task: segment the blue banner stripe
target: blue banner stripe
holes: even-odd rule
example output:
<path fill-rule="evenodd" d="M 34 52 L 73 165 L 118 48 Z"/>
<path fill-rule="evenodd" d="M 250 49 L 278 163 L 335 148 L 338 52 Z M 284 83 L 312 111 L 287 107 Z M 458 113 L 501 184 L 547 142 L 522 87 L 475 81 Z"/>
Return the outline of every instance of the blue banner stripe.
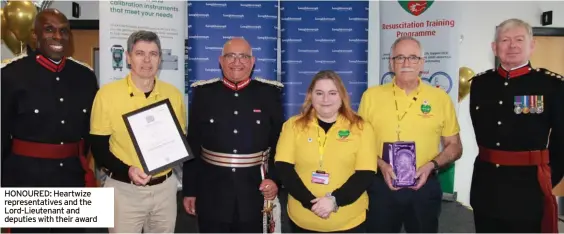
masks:
<path fill-rule="evenodd" d="M 299 113 L 302 104 L 305 98 L 305 94 L 313 76 L 320 70 L 334 70 L 339 74 L 345 85 L 350 96 L 353 108 L 357 109 L 363 92 L 367 89 L 368 31 L 368 1 L 328 1 L 324 2 L 318 1 L 281 1 L 281 58 L 282 62 L 281 69 L 281 81 L 285 84 L 284 95 L 285 117 L 288 118 Z"/>
<path fill-rule="evenodd" d="M 222 47 L 228 40 L 234 37 L 243 37 L 251 44 L 256 61 L 253 76 L 276 81 L 277 56 L 278 10 L 276 1 L 220 1 L 216 2 L 206 1 L 188 2 L 188 33 L 187 48 L 186 91 L 190 93 L 189 85 L 198 80 L 205 80 L 213 78 L 222 77 L 218 59 L 221 54 Z"/>

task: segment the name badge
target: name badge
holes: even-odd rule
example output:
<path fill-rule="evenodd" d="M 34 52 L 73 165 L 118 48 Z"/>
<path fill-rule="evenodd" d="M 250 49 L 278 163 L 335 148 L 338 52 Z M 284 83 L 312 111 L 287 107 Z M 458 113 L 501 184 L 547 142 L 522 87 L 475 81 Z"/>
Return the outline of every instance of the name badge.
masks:
<path fill-rule="evenodd" d="M 316 172 L 312 172 L 312 183 L 328 185 L 329 183 L 329 174 L 323 171 L 314 171 Z"/>

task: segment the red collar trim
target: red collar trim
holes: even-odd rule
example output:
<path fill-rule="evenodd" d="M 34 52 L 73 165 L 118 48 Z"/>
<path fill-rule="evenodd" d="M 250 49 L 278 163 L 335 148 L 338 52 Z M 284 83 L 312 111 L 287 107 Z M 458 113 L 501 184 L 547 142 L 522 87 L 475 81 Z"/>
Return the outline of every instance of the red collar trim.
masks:
<path fill-rule="evenodd" d="M 528 64 L 518 69 L 507 71 L 500 65 L 497 70 L 498 74 L 505 78 L 509 78 L 509 79 L 518 77 L 529 73 L 532 69 L 530 65 L 531 64 Z"/>
<path fill-rule="evenodd" d="M 238 84 L 236 84 L 224 78 L 222 81 L 225 86 L 235 91 L 241 90 L 242 89 L 249 85 L 251 80 L 250 78 L 243 81 Z"/>
<path fill-rule="evenodd" d="M 42 55 L 36 55 L 36 61 L 41 65 L 47 69 L 53 72 L 58 72 L 62 71 L 65 65 L 66 61 L 66 57 L 64 57 L 62 58 L 60 63 L 58 64 L 54 63 L 54 62 L 47 58 Z"/>

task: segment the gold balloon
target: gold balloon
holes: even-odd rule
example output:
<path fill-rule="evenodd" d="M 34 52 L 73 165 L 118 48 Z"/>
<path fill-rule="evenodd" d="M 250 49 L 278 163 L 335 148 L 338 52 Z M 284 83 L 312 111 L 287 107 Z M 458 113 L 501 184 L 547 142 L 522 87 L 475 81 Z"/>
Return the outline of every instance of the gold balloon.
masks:
<path fill-rule="evenodd" d="M 17 39 L 13 32 L 12 32 L 8 30 L 4 29 L 2 32 L 1 36 L 4 43 L 14 54 L 14 55 L 18 55 L 22 53 L 22 50 L 24 46 L 22 42 Z"/>
<path fill-rule="evenodd" d="M 2 9 L 4 8 L 0 9 L 0 16 L 1 24 L 0 28 L 2 32 L 9 29 L 7 29 L 7 24 L 6 20 L 4 16 L 4 9 Z"/>
<path fill-rule="evenodd" d="M 25 42 L 29 41 L 29 40 L 37 12 L 36 6 L 30 1 L 22 1 L 12 0 L 7 2 L 6 6 L 4 8 L 4 16 L 6 20 L 7 24 L 7 28 L 11 30 L 14 34 L 18 40 Z"/>
<path fill-rule="evenodd" d="M 459 91 L 458 100 L 459 102 L 466 96 L 470 93 L 471 79 L 475 74 L 473 70 L 467 67 L 460 67 L 459 70 Z"/>

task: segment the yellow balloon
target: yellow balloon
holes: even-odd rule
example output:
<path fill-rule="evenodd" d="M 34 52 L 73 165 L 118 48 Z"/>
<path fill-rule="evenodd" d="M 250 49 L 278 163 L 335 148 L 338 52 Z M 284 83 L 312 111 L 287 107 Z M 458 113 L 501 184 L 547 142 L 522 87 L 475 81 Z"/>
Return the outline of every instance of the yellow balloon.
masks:
<path fill-rule="evenodd" d="M 2 32 L 9 29 L 7 29 L 7 24 L 6 20 L 4 16 L 4 9 L 2 9 L 4 8 L 0 9 L 0 18 L 1 24 L 0 28 Z"/>
<path fill-rule="evenodd" d="M 37 12 L 36 6 L 30 1 L 24 1 L 10 0 L 4 8 L 4 15 L 7 24 L 7 28 L 11 30 L 14 34 L 18 40 L 25 42 L 29 40 Z"/>
<path fill-rule="evenodd" d="M 458 100 L 459 102 L 470 93 L 471 79 L 475 74 L 473 70 L 467 67 L 460 67 L 459 70 L 459 91 Z"/>
<path fill-rule="evenodd" d="M 23 50 L 24 45 L 22 42 L 17 39 L 13 32 L 12 32 L 8 30 L 2 30 L 2 39 L 5 45 L 11 50 L 14 55 L 18 55 L 22 53 L 22 48 Z"/>

